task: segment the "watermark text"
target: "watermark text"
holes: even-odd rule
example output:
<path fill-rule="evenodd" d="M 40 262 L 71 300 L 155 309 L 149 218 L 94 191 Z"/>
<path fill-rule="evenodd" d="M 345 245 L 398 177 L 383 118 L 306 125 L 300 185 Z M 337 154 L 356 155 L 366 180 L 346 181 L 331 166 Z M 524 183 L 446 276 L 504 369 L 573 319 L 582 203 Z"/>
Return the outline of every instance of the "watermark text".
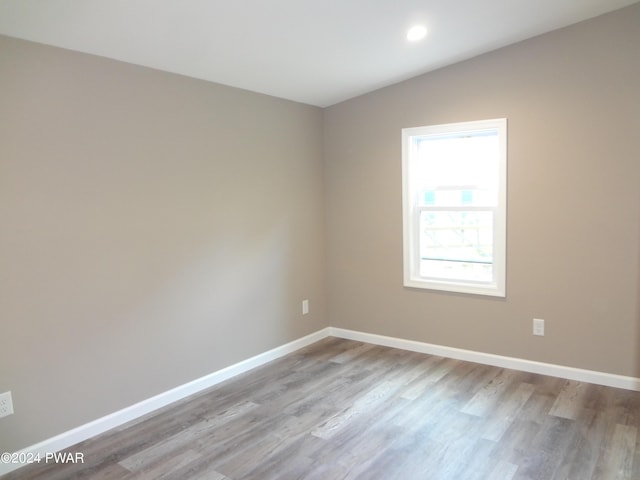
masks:
<path fill-rule="evenodd" d="M 7 464 L 18 464 L 22 465 L 35 463 L 56 464 L 83 464 L 85 460 L 83 452 L 69 452 L 64 451 L 60 452 L 46 452 L 42 453 L 38 452 L 19 452 L 13 453 L 5 452 L 0 454 L 0 463 Z"/>

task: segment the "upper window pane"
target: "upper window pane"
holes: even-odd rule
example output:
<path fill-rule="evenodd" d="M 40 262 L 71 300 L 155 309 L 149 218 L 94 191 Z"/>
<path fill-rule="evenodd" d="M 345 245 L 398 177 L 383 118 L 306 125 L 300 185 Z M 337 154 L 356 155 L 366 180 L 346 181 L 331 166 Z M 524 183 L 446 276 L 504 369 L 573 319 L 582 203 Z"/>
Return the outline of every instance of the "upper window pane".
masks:
<path fill-rule="evenodd" d="M 496 128 L 453 134 L 417 135 L 415 142 L 415 161 L 413 171 L 417 184 L 416 192 L 419 196 L 418 204 L 438 206 L 458 206 L 462 205 L 485 206 L 495 206 L 498 202 L 499 136 Z"/>

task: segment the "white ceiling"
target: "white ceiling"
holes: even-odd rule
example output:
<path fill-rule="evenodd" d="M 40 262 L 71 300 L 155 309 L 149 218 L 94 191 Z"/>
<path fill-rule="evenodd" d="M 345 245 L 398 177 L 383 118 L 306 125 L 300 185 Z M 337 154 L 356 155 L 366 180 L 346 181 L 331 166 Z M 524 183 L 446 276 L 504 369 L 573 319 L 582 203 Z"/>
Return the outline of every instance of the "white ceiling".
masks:
<path fill-rule="evenodd" d="M 326 106 L 464 59 L 632 4 L 639 0 L 0 0 L 0 34 L 11 36 L 142 65 L 314 105 Z M 415 23 L 424 23 L 430 32 L 419 44 L 409 44 L 405 38 L 406 30 Z"/>

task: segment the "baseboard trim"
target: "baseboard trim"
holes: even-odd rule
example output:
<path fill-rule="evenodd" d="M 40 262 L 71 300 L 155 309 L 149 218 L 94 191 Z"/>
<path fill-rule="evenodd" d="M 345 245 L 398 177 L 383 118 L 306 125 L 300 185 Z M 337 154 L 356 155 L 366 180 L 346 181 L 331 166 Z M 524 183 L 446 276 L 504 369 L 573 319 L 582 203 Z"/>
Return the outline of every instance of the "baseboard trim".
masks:
<path fill-rule="evenodd" d="M 583 382 L 636 391 L 640 391 L 640 378 L 612 374 L 516 358 L 438 345 L 368 333 L 338 328 L 330 327 L 328 332 L 331 336 L 423 353 L 522 371 L 546 375 Z"/>
<path fill-rule="evenodd" d="M 640 391 L 640 378 L 630 377 L 557 365 L 444 346 L 333 327 L 328 327 L 311 334 L 207 375 L 108 415 L 16 452 L 27 458 L 38 453 L 43 456 L 49 452 L 57 452 L 155 411 L 170 404 L 211 387 L 233 377 L 312 344 L 330 336 L 395 348 L 517 370 L 635 391 Z M 19 468 L 22 464 L 12 464 L 0 463 L 0 476 Z"/>
<path fill-rule="evenodd" d="M 59 451 L 148 414 L 177 401 L 204 390 L 233 377 L 312 344 L 329 336 L 329 327 L 306 336 L 207 375 L 105 416 L 53 437 L 19 451 L 18 458 L 33 458 L 37 453 L 44 457 L 47 453 Z M 20 468 L 23 464 L 12 464 L 0 463 L 0 476 Z"/>

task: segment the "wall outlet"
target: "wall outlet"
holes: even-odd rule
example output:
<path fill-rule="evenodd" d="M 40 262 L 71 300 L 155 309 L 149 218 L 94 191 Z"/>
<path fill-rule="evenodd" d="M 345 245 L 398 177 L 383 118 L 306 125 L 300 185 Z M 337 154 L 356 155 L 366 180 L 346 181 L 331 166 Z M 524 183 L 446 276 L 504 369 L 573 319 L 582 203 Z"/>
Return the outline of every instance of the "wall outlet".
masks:
<path fill-rule="evenodd" d="M 10 415 L 14 413 L 12 401 L 11 391 L 0 394 L 0 418 Z"/>
<path fill-rule="evenodd" d="M 545 334 L 545 328 L 544 319 L 535 319 L 534 317 L 533 322 L 533 335 L 540 336 L 544 336 Z"/>
<path fill-rule="evenodd" d="M 309 300 L 306 299 L 302 301 L 302 314 L 305 315 L 309 313 Z"/>

